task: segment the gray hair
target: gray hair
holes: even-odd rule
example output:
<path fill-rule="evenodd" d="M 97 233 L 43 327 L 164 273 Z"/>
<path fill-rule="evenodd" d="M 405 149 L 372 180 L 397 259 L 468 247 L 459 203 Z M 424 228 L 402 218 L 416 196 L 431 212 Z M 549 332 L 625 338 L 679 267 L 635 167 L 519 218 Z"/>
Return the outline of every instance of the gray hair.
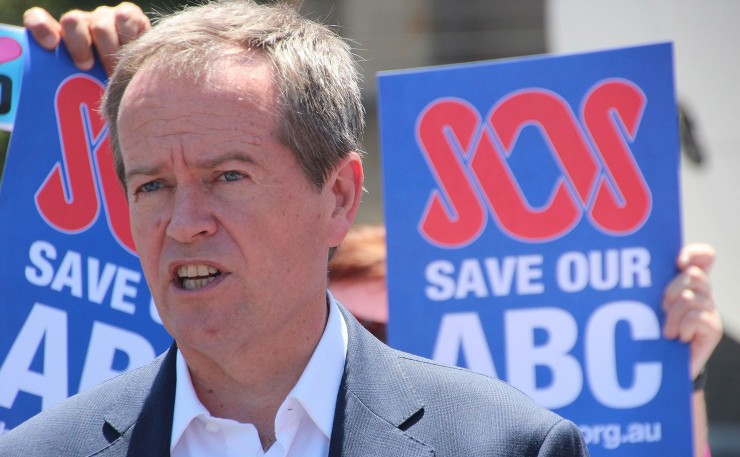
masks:
<path fill-rule="evenodd" d="M 122 48 L 119 61 L 109 81 L 102 103 L 102 111 L 109 124 L 117 175 L 125 187 L 125 175 L 117 125 L 119 108 L 127 86 L 142 67 L 149 62 L 156 61 L 157 69 L 169 72 L 175 76 L 208 77 L 209 63 L 237 47 L 245 50 L 262 52 L 273 65 L 277 84 L 281 142 L 295 154 L 307 177 L 320 190 L 329 174 L 340 160 L 352 151 L 362 152 L 360 143 L 364 126 L 364 113 L 359 86 L 360 77 L 349 45 L 327 27 L 303 17 L 293 8 L 284 4 L 259 5 L 252 0 L 215 0 L 198 6 L 189 6 L 174 14 L 157 19 L 152 29 Z"/>

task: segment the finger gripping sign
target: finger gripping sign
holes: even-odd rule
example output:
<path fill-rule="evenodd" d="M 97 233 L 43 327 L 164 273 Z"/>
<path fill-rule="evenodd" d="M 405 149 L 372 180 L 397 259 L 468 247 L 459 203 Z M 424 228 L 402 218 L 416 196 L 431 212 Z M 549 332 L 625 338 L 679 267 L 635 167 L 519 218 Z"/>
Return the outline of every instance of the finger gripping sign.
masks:
<path fill-rule="evenodd" d="M 137 258 L 130 230 L 126 197 L 115 173 L 107 125 L 99 115 L 100 98 L 104 88 L 104 73 L 99 65 L 89 73 L 79 73 L 62 47 L 55 52 L 44 51 L 30 39 L 21 96 L 0 192 L 0 280 L 3 293 L 0 297 L 0 433 L 13 428 L 29 417 L 76 393 L 129 369 L 145 364 L 169 346 L 171 340 L 160 323 Z"/>
<path fill-rule="evenodd" d="M 691 455 L 690 387 L 686 346 L 661 338 L 663 315 L 659 307 L 664 287 L 675 273 L 674 259 L 680 247 L 677 113 L 672 72 L 672 46 L 665 43 L 566 56 L 534 57 L 381 73 L 378 79 L 388 249 L 389 339 L 395 347 L 504 379 L 580 426 L 593 456 Z"/>

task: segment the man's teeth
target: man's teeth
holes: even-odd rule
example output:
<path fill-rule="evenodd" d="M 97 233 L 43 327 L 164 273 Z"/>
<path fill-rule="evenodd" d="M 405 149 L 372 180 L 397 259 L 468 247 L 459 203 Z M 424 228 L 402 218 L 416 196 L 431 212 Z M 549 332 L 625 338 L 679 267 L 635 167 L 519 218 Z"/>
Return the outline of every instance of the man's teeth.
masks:
<path fill-rule="evenodd" d="M 201 264 L 199 265 L 185 265 L 178 268 L 177 273 L 183 288 L 189 290 L 200 288 L 214 280 L 219 274 L 219 270 L 211 266 Z"/>
<path fill-rule="evenodd" d="M 177 273 L 179 277 L 184 278 L 189 278 L 202 277 L 218 273 L 218 269 L 211 266 L 200 264 L 202 265 L 186 265 L 179 267 Z"/>
<path fill-rule="evenodd" d="M 215 279 L 215 277 L 206 277 L 208 278 L 186 279 L 182 279 L 182 284 L 183 288 L 188 290 L 192 290 L 200 288 L 204 286 Z"/>

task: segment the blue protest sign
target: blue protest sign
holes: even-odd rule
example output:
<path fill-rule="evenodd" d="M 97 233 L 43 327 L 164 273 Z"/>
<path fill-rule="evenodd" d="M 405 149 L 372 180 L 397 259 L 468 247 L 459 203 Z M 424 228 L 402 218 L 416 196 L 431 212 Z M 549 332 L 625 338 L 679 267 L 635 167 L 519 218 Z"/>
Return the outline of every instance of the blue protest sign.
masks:
<path fill-rule="evenodd" d="M 389 341 L 394 347 L 505 379 L 545 406 L 570 419 L 581 428 L 593 456 L 691 456 L 690 388 L 687 346 L 661 338 L 663 315 L 660 305 L 664 287 L 676 273 L 674 261 L 681 244 L 679 204 L 677 106 L 675 101 L 671 44 L 658 44 L 575 55 L 535 57 L 382 73 L 379 77 L 380 116 L 388 249 Z"/>
<path fill-rule="evenodd" d="M 23 61 L 22 57 L 25 46 L 25 36 L 22 28 L 18 27 L 0 24 L 0 130 L 11 131 L 17 109 L 21 80 L 23 72 Z"/>
<path fill-rule="evenodd" d="M 11 429 L 29 417 L 73 394 L 121 372 L 148 362 L 171 343 L 156 314 L 133 244 L 129 226 L 126 197 L 114 171 L 107 126 L 98 113 L 100 99 L 104 86 L 104 73 L 99 65 L 90 73 L 82 73 L 73 66 L 63 47 L 49 53 L 30 40 L 21 97 L 0 190 L 0 301 L 0 429 Z"/>

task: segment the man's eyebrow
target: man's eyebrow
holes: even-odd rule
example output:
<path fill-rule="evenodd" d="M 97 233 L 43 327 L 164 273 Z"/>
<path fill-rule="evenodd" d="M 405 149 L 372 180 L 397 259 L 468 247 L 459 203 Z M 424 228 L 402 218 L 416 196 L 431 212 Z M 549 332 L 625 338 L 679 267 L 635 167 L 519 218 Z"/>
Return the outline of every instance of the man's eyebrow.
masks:
<path fill-rule="evenodd" d="M 125 179 L 127 183 L 133 176 L 139 175 L 150 176 L 157 174 L 161 168 L 161 166 L 155 166 L 145 166 L 134 168 L 127 170 L 125 174 Z"/>
<path fill-rule="evenodd" d="M 216 168 L 224 163 L 232 161 L 239 161 L 251 164 L 257 164 L 256 160 L 249 155 L 242 152 L 235 152 L 197 161 L 197 166 L 206 169 L 212 169 Z M 150 176 L 158 174 L 162 168 L 161 164 L 160 165 L 144 166 L 133 168 L 127 171 L 125 176 L 127 182 L 132 177 L 137 175 Z"/>
<path fill-rule="evenodd" d="M 251 164 L 255 164 L 257 163 L 253 157 L 243 152 L 231 152 L 218 156 L 197 161 L 198 166 L 202 168 L 209 169 L 217 168 L 217 167 L 226 162 L 235 161 L 239 161 Z"/>

